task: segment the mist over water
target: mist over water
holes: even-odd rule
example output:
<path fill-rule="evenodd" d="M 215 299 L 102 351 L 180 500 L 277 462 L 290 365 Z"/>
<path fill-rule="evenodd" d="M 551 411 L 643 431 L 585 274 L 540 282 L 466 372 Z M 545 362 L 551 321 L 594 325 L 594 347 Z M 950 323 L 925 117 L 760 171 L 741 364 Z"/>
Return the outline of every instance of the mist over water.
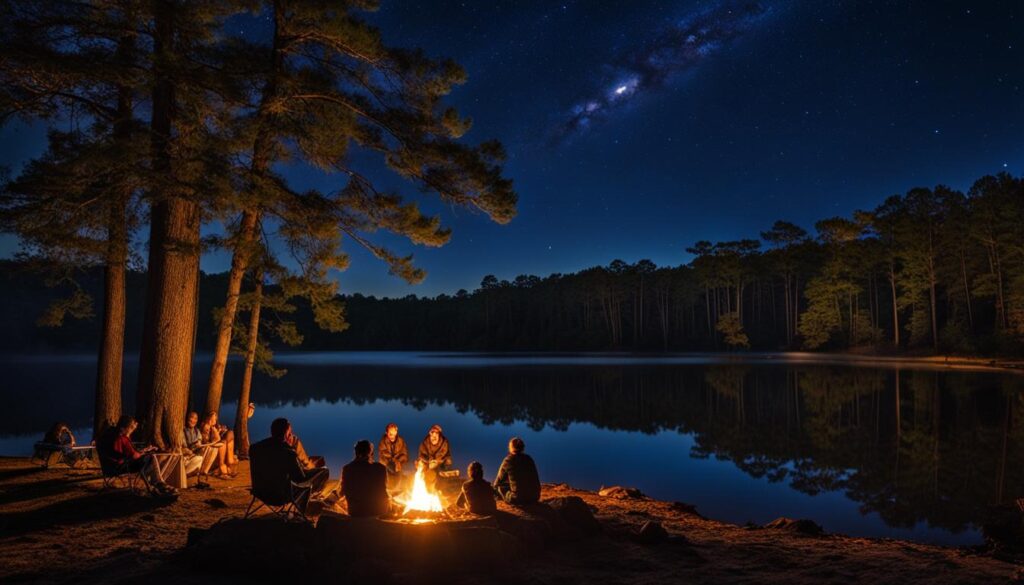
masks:
<path fill-rule="evenodd" d="M 618 355 L 514 355 L 355 352 L 284 354 L 276 363 L 290 372 L 279 380 L 257 375 L 252 392 L 257 409 L 249 428 L 254 441 L 266 436 L 272 418 L 287 416 L 311 453 L 325 455 L 333 475 L 351 458 L 351 447 L 358 438 L 379 439 L 387 422 L 396 422 L 413 451 L 431 424 L 440 423 L 451 442 L 457 468 L 464 470 L 472 459 L 483 462 L 486 477 L 493 477 L 510 436 L 521 435 L 538 463 L 543 480 L 593 489 L 615 484 L 635 486 L 655 498 L 693 503 L 707 517 L 729 521 L 762 523 L 780 516 L 812 518 L 829 531 L 868 536 L 886 536 L 951 544 L 980 543 L 978 525 L 989 506 L 1024 495 L 1024 377 L 1004 373 L 735 361 L 718 356 L 638 357 Z M 5 407 L 0 413 L 0 455 L 27 455 L 49 425 L 60 418 L 79 430 L 79 441 L 89 440 L 95 368 L 93 356 L 0 357 Z M 240 367 L 230 364 L 221 420 L 234 421 Z M 210 362 L 200 356 L 194 368 L 192 404 L 200 405 Z M 126 411 L 132 408 L 136 363 L 125 364 Z"/>

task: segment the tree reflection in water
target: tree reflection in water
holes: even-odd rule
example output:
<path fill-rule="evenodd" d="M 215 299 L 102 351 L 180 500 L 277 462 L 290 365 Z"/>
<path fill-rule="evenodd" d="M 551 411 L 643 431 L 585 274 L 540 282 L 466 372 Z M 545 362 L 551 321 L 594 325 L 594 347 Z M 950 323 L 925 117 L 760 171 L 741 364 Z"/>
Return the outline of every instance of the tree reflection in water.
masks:
<path fill-rule="evenodd" d="M 262 407 L 345 401 L 356 405 L 391 399 L 421 410 L 429 405 L 453 405 L 458 412 L 476 415 L 484 424 L 526 422 L 531 428 L 564 431 L 573 423 L 589 423 L 604 429 L 654 433 L 667 430 L 690 434 L 695 439 L 690 457 L 726 459 L 750 476 L 785 483 L 804 494 L 838 490 L 859 504 L 863 513 L 877 512 L 889 526 L 910 527 L 922 521 L 955 533 L 981 521 L 988 506 L 1024 495 L 1022 377 L 1008 374 L 829 366 L 739 365 L 503 365 L 498 358 L 480 366 L 402 367 L 398 365 L 302 364 L 280 380 L 258 379 L 253 398 Z M 87 426 L 91 396 L 87 363 L 34 365 L 4 363 L 9 408 L 2 413 L 2 428 L 13 434 L 41 433 L 56 416 L 39 407 L 52 404 L 76 426 Z M 237 372 L 231 370 L 226 388 L 237 388 Z"/>

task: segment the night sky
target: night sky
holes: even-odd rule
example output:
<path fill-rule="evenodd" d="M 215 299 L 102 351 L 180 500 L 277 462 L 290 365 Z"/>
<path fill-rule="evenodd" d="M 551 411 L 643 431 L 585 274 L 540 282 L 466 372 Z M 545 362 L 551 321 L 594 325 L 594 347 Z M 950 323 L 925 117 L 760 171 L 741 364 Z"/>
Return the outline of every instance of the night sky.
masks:
<path fill-rule="evenodd" d="M 1002 171 L 1024 174 L 1024 2 L 909 2 L 697 2 L 693 1 L 609 2 L 384 0 L 382 10 L 368 18 L 382 29 L 389 44 L 421 47 L 431 55 L 452 57 L 468 69 L 469 81 L 453 93 L 450 100 L 476 123 L 465 140 L 501 139 L 510 154 L 506 173 L 515 180 L 520 199 L 519 216 L 505 227 L 466 210 L 452 210 L 384 173 L 375 173 L 382 182 L 421 200 L 455 230 L 450 245 L 429 250 L 378 234 L 375 239 L 415 256 L 430 276 L 414 288 L 389 275 L 384 265 L 351 244 L 352 267 L 340 276 L 343 291 L 392 296 L 436 294 L 476 288 L 485 273 L 512 280 L 516 275 L 570 272 L 620 258 L 630 262 L 647 258 L 662 266 L 688 262 L 684 249 L 696 241 L 754 237 L 778 218 L 793 221 L 812 231 L 815 220 L 873 207 L 890 194 L 941 183 L 965 190 L 980 175 Z M 0 163 L 15 167 L 43 149 L 42 129 L 16 123 L 0 131 Z M 341 184 L 297 165 L 282 170 L 299 186 L 336 190 Z M 227 256 L 214 253 L 203 261 L 205 270 L 226 270 Z M 239 22 L 239 29 L 256 36 L 262 29 L 258 22 Z M 9 237 L 0 241 L 0 252 L 9 255 L 17 245 Z"/>

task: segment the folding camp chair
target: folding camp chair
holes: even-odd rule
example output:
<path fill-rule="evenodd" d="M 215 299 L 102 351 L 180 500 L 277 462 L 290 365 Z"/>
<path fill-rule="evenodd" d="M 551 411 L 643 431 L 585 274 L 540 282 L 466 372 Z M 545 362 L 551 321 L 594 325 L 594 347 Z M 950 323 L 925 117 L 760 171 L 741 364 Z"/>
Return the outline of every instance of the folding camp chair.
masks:
<path fill-rule="evenodd" d="M 304 508 L 310 497 L 312 487 L 308 485 L 297 484 L 289 481 L 290 496 L 285 499 L 276 494 L 272 495 L 260 493 L 254 488 L 249 488 L 252 498 L 247 508 L 244 519 L 255 516 L 257 511 L 265 507 L 272 513 L 286 521 L 290 521 L 294 519 L 300 519 L 305 522 L 311 522 L 304 512 Z"/>
<path fill-rule="evenodd" d="M 145 468 L 134 470 L 129 468 L 129 461 L 119 462 L 100 451 L 99 457 L 104 489 L 116 488 L 119 481 L 123 488 L 127 488 L 134 494 L 142 492 L 144 487 L 145 493 L 152 493 L 153 489 L 145 473 Z"/>

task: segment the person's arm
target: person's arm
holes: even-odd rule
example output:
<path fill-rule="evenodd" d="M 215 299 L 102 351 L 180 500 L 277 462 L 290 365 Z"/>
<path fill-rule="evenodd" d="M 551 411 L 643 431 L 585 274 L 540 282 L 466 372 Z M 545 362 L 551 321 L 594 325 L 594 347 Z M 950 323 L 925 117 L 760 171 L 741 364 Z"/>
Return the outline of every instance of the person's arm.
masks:
<path fill-rule="evenodd" d="M 396 462 L 400 465 L 404 465 L 408 461 L 409 457 L 407 446 L 403 438 L 399 437 L 398 439 L 397 452 L 394 458 Z"/>
<path fill-rule="evenodd" d="M 446 439 L 443 446 L 442 453 L 439 454 L 439 466 L 449 468 L 452 466 L 453 460 L 451 451 L 450 444 Z"/>
<path fill-rule="evenodd" d="M 455 505 L 459 508 L 468 508 L 469 504 L 467 496 L 465 487 L 463 487 L 457 500 Z"/>
<path fill-rule="evenodd" d="M 492 484 L 492 487 L 496 488 L 508 486 L 508 476 L 507 465 L 508 459 L 506 458 L 502 463 L 494 480 Z"/>
<path fill-rule="evenodd" d="M 427 448 L 427 442 L 426 440 L 420 444 L 418 452 L 418 459 L 426 463 L 428 463 L 430 459 L 429 452 Z"/>
<path fill-rule="evenodd" d="M 70 440 L 69 446 L 73 446 L 72 447 L 76 445 L 76 440 L 73 434 L 69 428 L 65 427 L 65 429 L 67 433 Z"/>

